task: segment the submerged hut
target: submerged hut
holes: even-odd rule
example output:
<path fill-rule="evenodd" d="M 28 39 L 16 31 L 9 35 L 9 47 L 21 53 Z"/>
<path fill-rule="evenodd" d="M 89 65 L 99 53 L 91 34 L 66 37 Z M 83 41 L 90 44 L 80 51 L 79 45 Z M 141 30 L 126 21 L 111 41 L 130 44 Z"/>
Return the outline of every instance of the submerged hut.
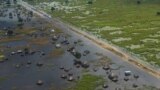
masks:
<path fill-rule="evenodd" d="M 118 80 L 118 76 L 114 73 L 110 73 L 112 74 L 109 74 L 108 78 L 112 81 L 115 82 L 119 81 Z"/>

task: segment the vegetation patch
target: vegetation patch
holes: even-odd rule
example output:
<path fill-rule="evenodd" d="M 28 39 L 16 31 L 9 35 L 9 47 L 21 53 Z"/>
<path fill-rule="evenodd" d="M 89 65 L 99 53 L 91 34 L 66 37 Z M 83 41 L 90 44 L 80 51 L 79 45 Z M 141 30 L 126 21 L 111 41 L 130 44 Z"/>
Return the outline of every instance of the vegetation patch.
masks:
<path fill-rule="evenodd" d="M 31 44 L 40 45 L 45 45 L 49 43 L 49 42 L 48 38 L 41 37 L 43 38 L 37 38 L 29 40 L 30 45 Z"/>
<path fill-rule="evenodd" d="M 96 67 L 107 65 L 112 64 L 111 58 L 110 60 L 108 57 L 104 56 L 102 57 L 98 60 L 95 62 L 94 63 L 95 65 L 93 66 L 98 66 Z"/>
<path fill-rule="evenodd" d="M 0 35 L 4 35 L 5 34 L 4 31 L 0 30 Z"/>
<path fill-rule="evenodd" d="M 103 81 L 104 82 L 102 77 L 88 74 L 84 74 L 82 77 L 73 88 L 69 89 L 70 90 L 95 90 L 98 86 L 102 85 Z"/>
<path fill-rule="evenodd" d="M 65 51 L 61 48 L 57 48 L 53 50 L 49 55 L 52 57 L 57 57 L 63 55 Z"/>
<path fill-rule="evenodd" d="M 0 77 L 0 83 L 1 83 L 6 80 L 7 80 L 7 77 Z"/>
<path fill-rule="evenodd" d="M 35 28 L 26 28 L 24 29 L 20 29 L 16 30 L 16 34 L 17 33 L 25 35 L 27 34 L 31 34 L 35 32 L 36 32 Z"/>
<path fill-rule="evenodd" d="M 55 31 L 54 33 L 56 34 L 63 33 L 62 30 L 58 29 L 60 28 L 54 27 L 53 27 Z"/>
<path fill-rule="evenodd" d="M 0 55 L 0 62 L 3 62 L 5 57 L 1 52 Z"/>
<path fill-rule="evenodd" d="M 21 35 L 17 35 L 19 36 L 13 36 L 5 37 L 0 40 L 0 43 L 10 42 L 15 41 L 19 41 L 23 39 Z"/>

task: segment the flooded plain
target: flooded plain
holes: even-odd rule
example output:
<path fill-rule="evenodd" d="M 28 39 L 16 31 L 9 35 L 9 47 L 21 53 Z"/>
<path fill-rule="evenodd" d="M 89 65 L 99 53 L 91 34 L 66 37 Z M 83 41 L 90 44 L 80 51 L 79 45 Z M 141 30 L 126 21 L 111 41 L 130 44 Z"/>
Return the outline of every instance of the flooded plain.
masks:
<path fill-rule="evenodd" d="M 152 90 L 159 90 L 160 86 L 160 80 L 156 78 L 144 71 L 122 60 L 122 58 L 114 54 L 110 51 L 104 49 L 98 46 L 91 41 L 82 36 L 75 33 L 71 31 L 69 31 L 67 27 L 55 22 L 54 24 L 50 23 L 46 20 L 18 5 L 11 6 L 5 6 L 0 9 L 0 56 L 3 56 L 0 61 L 0 90 L 65 90 L 69 87 L 73 86 L 82 78 L 85 73 L 103 77 L 105 82 L 108 86 L 107 88 L 102 85 L 97 88 L 99 90 L 145 90 L 138 88 L 143 88 L 145 86 L 158 88 Z M 124 74 L 129 70 L 129 75 Z"/>

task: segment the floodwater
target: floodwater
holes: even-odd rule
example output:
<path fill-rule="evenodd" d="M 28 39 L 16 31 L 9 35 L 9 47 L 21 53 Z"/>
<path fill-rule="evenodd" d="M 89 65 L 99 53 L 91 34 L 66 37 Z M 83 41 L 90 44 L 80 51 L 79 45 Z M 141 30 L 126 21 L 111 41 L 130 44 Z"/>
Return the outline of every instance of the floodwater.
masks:
<path fill-rule="evenodd" d="M 108 82 L 109 88 L 106 90 L 113 90 L 116 88 L 123 88 L 127 87 L 131 89 L 133 84 L 137 84 L 140 87 L 147 85 L 156 87 L 160 88 L 160 80 L 152 76 L 146 72 L 135 67 L 128 63 L 123 61 L 121 57 L 118 56 L 107 50 L 105 50 L 84 37 L 77 34 L 71 31 L 66 27 L 57 22 L 53 24 L 59 27 L 63 30 L 63 33 L 53 34 L 59 36 L 58 40 L 52 41 L 53 35 L 50 31 L 40 30 L 45 23 L 47 22 L 43 19 L 41 19 L 37 16 L 33 16 L 30 21 L 24 21 L 24 24 L 22 30 L 29 27 L 33 27 L 36 28 L 36 32 L 28 35 L 24 35 L 22 40 L 17 40 L 6 42 L 1 42 L 2 39 L 0 39 L 0 46 L 4 47 L 0 49 L 0 50 L 4 52 L 7 59 L 4 63 L 0 63 L 0 78 L 5 79 L 0 81 L 0 90 L 48 90 L 52 89 L 59 90 L 64 90 L 69 86 L 75 84 L 75 82 L 72 82 L 62 79 L 61 76 L 63 74 L 73 73 L 73 76 L 76 81 L 78 80 L 84 72 L 84 68 L 80 67 L 80 68 L 75 67 L 74 62 L 75 57 L 71 53 L 67 51 L 68 47 L 75 47 L 75 50 L 83 54 L 85 50 L 89 50 L 91 52 L 85 56 L 82 55 L 80 59 L 82 61 L 87 61 L 91 67 L 87 68 L 89 73 L 96 75 L 100 75 L 104 77 Z M 15 7 L 10 8 L 6 7 L 7 11 L 4 13 L 6 17 L 0 17 L 0 29 L 4 30 L 4 31 L 16 29 L 20 27 L 17 25 L 18 21 L 17 19 L 17 15 L 14 15 L 12 19 L 9 18 L 8 15 L 9 12 L 16 14 Z M 111 72 L 116 74 L 119 78 L 118 82 L 114 82 L 108 79 L 108 75 L 105 70 L 102 70 L 103 64 L 107 64 L 106 57 L 110 59 L 112 64 L 109 64 L 111 68 Z M 56 56 L 57 48 L 54 46 L 64 41 L 64 37 L 66 37 L 70 44 L 61 44 L 61 47 L 57 50 L 62 50 L 61 54 Z M 132 75 L 129 77 L 130 81 L 124 81 L 125 76 L 123 72 L 127 70 L 132 71 Z M 35 44 L 36 41 L 34 39 L 38 40 L 40 38 L 47 38 L 47 43 L 43 44 Z M 27 15 L 23 9 L 17 11 L 21 13 L 23 19 L 27 19 Z M 43 85 L 38 85 L 36 84 L 38 80 L 43 80 Z M 24 48 L 29 49 L 29 53 L 23 52 Z M 139 75 L 138 79 L 133 78 L 133 74 Z M 19 49 L 23 51 L 20 53 L 13 54 L 13 52 L 17 52 Z M 60 67 L 64 67 L 68 72 L 64 70 L 60 69 Z M 37 65 L 37 63 L 41 63 L 43 65 Z M 97 71 L 92 70 L 97 67 Z M 53 51 L 54 55 L 50 55 Z M 105 57 L 105 60 L 100 60 Z M 101 64 L 97 66 L 98 62 Z M 81 39 L 81 42 L 77 41 Z M 14 36 L 11 37 L 14 38 Z"/>

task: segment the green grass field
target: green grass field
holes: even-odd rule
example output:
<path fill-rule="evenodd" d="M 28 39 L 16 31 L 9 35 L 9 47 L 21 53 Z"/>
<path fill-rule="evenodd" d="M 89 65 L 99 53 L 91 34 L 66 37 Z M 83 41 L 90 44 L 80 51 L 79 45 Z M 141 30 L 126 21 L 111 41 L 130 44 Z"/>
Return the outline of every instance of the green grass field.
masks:
<path fill-rule="evenodd" d="M 133 53 L 141 59 L 145 61 L 150 62 L 151 64 L 160 66 L 160 15 L 157 15 L 157 12 L 160 12 L 160 0 L 139 0 L 142 3 L 138 4 L 137 2 L 138 0 L 90 0 L 94 3 L 88 5 L 88 0 L 37 0 L 38 7 L 46 11 L 55 17 L 58 17 L 65 21 L 66 21 L 77 27 L 81 28 L 83 30 L 90 32 L 99 38 L 102 38 L 115 45 L 118 46 L 131 53 Z M 51 7 L 54 7 L 55 10 L 51 11 Z M 49 3 L 43 3 L 39 4 L 40 2 L 44 2 L 44 1 Z"/>
<path fill-rule="evenodd" d="M 94 90 L 99 86 L 102 84 L 103 84 L 104 81 L 102 77 L 92 75 L 88 74 L 84 75 L 82 77 L 77 83 L 74 87 L 68 89 L 71 90 Z"/>

